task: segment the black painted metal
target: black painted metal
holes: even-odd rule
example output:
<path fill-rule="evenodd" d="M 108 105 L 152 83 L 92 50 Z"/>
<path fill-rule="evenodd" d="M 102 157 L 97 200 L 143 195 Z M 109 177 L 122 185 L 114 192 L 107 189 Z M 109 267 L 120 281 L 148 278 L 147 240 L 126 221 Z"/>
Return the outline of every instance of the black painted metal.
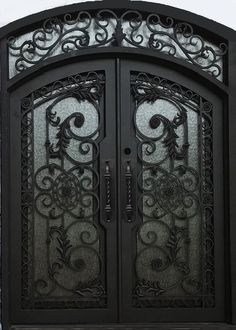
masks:
<path fill-rule="evenodd" d="M 177 21 L 188 22 L 209 40 L 217 44 L 223 40 L 228 46 L 227 58 L 223 67 L 225 74 L 224 83 L 218 81 L 199 67 L 150 49 L 136 49 L 120 47 L 119 43 L 113 48 L 109 47 L 84 49 L 46 59 L 9 80 L 8 73 L 7 38 L 13 35 L 18 35 L 39 27 L 42 21 L 49 18 L 83 10 L 96 12 L 101 9 L 118 10 L 115 2 L 107 1 L 67 6 L 43 12 L 12 23 L 0 30 L 1 48 L 0 60 L 1 80 L 2 161 L 2 318 L 4 329 L 21 329 L 44 328 L 50 324 L 50 329 L 59 328 L 98 329 L 134 329 L 138 328 L 173 329 L 234 329 L 236 317 L 236 301 L 235 220 L 236 215 L 235 190 L 235 96 L 236 75 L 235 70 L 236 57 L 235 50 L 236 32 L 221 25 L 190 13 L 167 6 L 140 2 L 130 2 L 125 0 L 119 2 L 119 11 L 136 10 L 146 13 L 157 13 L 162 16 L 171 16 Z M 21 232 L 22 228 L 20 212 L 21 204 L 21 177 L 20 106 L 21 100 L 39 88 L 72 75 L 91 71 L 104 71 L 106 76 L 104 106 L 106 116 L 103 128 L 107 134 L 100 146 L 100 157 L 98 162 L 100 181 L 100 223 L 107 232 L 105 255 L 107 262 L 105 272 L 107 283 L 107 307 L 101 308 L 47 310 L 21 309 L 21 267 L 22 249 Z M 137 159 L 136 138 L 131 116 L 134 106 L 130 84 L 130 70 L 161 76 L 193 91 L 214 105 L 214 116 L 213 145 L 214 161 L 215 265 L 215 282 L 216 304 L 214 308 L 134 308 L 132 304 L 133 270 L 135 245 L 134 232 L 141 223 L 137 200 L 139 192 L 137 178 L 141 168 Z M 158 124 L 158 118 L 153 118 L 150 125 L 154 127 Z M 58 150 L 51 149 L 51 156 L 58 156 Z M 77 120 L 77 125 L 82 125 L 83 119 L 81 115 Z M 120 29 L 115 37 L 122 37 Z"/>
<path fill-rule="evenodd" d="M 106 46 L 115 47 L 125 47 L 148 48 L 160 52 L 164 51 L 167 56 L 178 56 L 178 51 L 182 51 L 181 58 L 206 71 L 216 78 L 222 75 L 223 71 L 219 62 L 223 59 L 223 63 L 228 50 L 228 46 L 223 39 L 215 44 L 214 46 L 210 46 L 204 36 L 199 35 L 189 23 L 176 21 L 175 19 L 168 17 L 162 17 L 156 13 L 151 13 L 147 15 L 141 12 L 128 10 L 125 11 L 106 9 L 93 13 L 84 11 L 76 17 L 69 13 L 62 18 L 56 17 L 44 21 L 41 27 L 32 32 L 32 35 L 25 37 L 21 42 L 17 41 L 17 37 L 11 36 L 8 39 L 8 48 L 12 63 L 15 72 L 11 75 L 17 75 L 32 65 L 36 65 L 49 57 L 54 56 L 55 49 L 61 53 L 67 53 L 78 51 L 85 48 L 98 48 Z M 94 22 L 94 41 L 91 43 L 91 26 Z M 146 44 L 143 30 L 150 34 L 146 38 Z M 188 48 L 187 43 L 193 47 L 199 45 L 195 49 Z M 77 26 L 82 21 L 86 22 L 84 26 Z M 163 30 L 155 29 L 156 26 L 161 26 Z M 127 20 L 130 24 L 127 30 Z M 69 30 L 64 26 L 70 26 Z M 53 38 L 52 42 L 47 41 Z M 184 43 L 181 39 L 186 39 Z M 113 33 L 109 31 L 111 28 Z M 75 35 L 79 32 L 78 36 Z"/>
<path fill-rule="evenodd" d="M 158 165 L 152 166 L 150 163 L 142 161 L 142 157 L 138 150 L 142 150 L 143 146 L 148 150 L 147 155 L 151 155 L 154 151 L 153 142 L 139 132 L 138 135 L 142 139 L 139 145 L 135 138 L 136 133 L 133 124 L 133 115 L 135 112 L 135 104 L 132 97 L 130 82 L 130 72 L 143 72 L 156 75 L 159 77 L 165 76 L 164 83 L 169 79 L 176 82 L 181 80 L 182 75 L 165 68 L 155 65 L 150 65 L 133 61 L 124 61 L 122 67 L 122 79 L 124 86 L 122 97 L 122 113 L 121 122 L 124 123 L 121 127 L 121 151 L 126 145 L 128 139 L 132 157 L 130 160 L 133 170 L 133 178 L 135 178 L 133 184 L 135 207 L 133 205 L 135 222 L 129 225 L 125 224 L 125 214 L 123 220 L 124 226 L 122 231 L 123 245 L 124 251 L 127 251 L 123 260 L 123 266 L 125 270 L 123 276 L 123 305 L 122 315 L 124 322 L 129 318 L 133 322 L 137 321 L 144 322 L 150 321 L 155 322 L 156 317 L 162 321 L 168 321 L 168 318 L 175 319 L 181 322 L 183 317 L 187 321 L 203 319 L 205 321 L 215 317 L 218 321 L 224 319 L 224 276 L 222 270 L 224 267 L 223 258 L 224 254 L 223 245 L 223 235 L 218 234 L 223 230 L 223 222 L 222 220 L 224 207 L 223 200 L 223 181 L 218 179 L 223 176 L 223 158 L 221 149 L 222 145 L 222 128 L 223 114 L 221 109 L 222 105 L 222 100 L 210 92 L 206 90 L 204 86 L 200 86 L 190 78 L 182 77 L 185 82 L 182 86 L 187 86 L 192 90 L 198 90 L 198 93 L 208 101 L 213 102 L 214 114 L 214 123 L 217 134 L 213 134 L 213 144 L 218 146 L 217 156 L 213 159 L 214 167 L 214 199 L 218 201 L 214 205 L 214 226 L 220 226 L 215 229 L 215 265 L 217 276 L 215 280 L 216 303 L 214 307 L 203 309 L 191 308 L 195 304 L 194 300 L 184 302 L 180 296 L 176 302 L 167 302 L 169 298 L 151 301 L 155 296 L 159 297 L 159 294 L 162 290 L 159 283 L 146 282 L 142 281 L 138 282 L 133 293 L 137 301 L 138 296 L 142 298 L 135 309 L 130 289 L 134 286 L 135 273 L 132 269 L 136 254 L 136 237 L 141 230 L 143 214 L 140 202 L 140 197 L 145 196 L 145 192 L 147 196 L 153 196 L 152 186 L 151 182 L 154 181 L 156 174 L 147 178 L 150 187 L 140 195 L 140 184 L 144 169 L 142 167 L 144 164 L 148 170 L 158 171 Z M 178 147 L 179 153 L 176 153 L 176 148 L 175 134 L 174 132 L 171 139 L 172 129 L 167 119 L 160 115 L 159 119 L 157 124 L 164 123 L 166 130 L 170 132 L 170 136 L 161 142 L 166 144 L 170 159 L 184 158 L 185 146 Z M 167 87 L 163 90 L 163 95 L 157 90 L 148 90 L 146 83 L 144 84 L 146 94 L 140 93 L 139 103 L 144 102 L 146 98 L 152 102 L 156 99 L 163 97 L 168 98 L 168 91 Z M 156 242 L 157 238 L 151 228 L 142 239 L 146 247 L 143 251 L 149 248 L 152 249 Z M 150 224 L 162 218 L 161 214 L 148 215 Z M 153 187 L 161 187 L 161 181 L 158 185 L 153 183 Z M 155 125 L 154 118 L 150 118 L 151 124 Z M 197 95 L 186 93 L 194 99 Z M 163 172 L 165 177 L 169 175 L 160 167 Z M 124 155 L 123 166 L 125 167 L 126 158 Z M 183 123 L 179 114 L 179 124 Z M 144 301 L 145 295 L 145 291 L 148 298 Z M 139 80 L 144 79 L 143 74 Z M 139 88 L 141 91 L 141 83 L 139 83 Z M 127 108 L 128 104 L 130 108 L 128 112 Z M 171 304 L 171 310 L 167 306 Z M 155 79 L 156 85 L 159 80 Z M 124 183 L 125 182 L 121 182 L 121 187 Z M 180 213 L 179 218 L 183 217 Z M 216 157 L 218 160 L 216 166 Z M 186 306 L 188 310 L 186 315 Z M 139 313 L 139 307 L 142 313 Z M 150 205 L 153 207 L 151 200 Z M 209 204 L 206 208 L 210 208 Z M 140 258 L 138 254 L 136 258 Z"/>

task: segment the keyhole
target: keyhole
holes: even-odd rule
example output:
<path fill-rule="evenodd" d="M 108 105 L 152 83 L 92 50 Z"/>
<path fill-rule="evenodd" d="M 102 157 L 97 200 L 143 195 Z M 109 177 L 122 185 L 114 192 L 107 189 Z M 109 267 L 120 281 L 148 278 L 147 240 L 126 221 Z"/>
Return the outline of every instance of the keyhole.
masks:
<path fill-rule="evenodd" d="M 131 153 L 131 149 L 127 147 L 124 149 L 124 153 L 127 155 L 130 155 Z"/>

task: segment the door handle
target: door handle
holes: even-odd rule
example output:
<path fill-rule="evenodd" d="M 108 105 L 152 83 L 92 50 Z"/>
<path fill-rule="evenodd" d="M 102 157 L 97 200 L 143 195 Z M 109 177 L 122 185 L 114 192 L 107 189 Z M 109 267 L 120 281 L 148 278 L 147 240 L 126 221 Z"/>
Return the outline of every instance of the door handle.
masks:
<path fill-rule="evenodd" d="M 125 174 L 126 182 L 126 186 L 127 190 L 126 195 L 126 205 L 125 209 L 127 218 L 127 220 L 130 224 L 132 221 L 133 210 L 132 203 L 132 171 L 130 163 L 130 161 L 127 161 Z"/>
<path fill-rule="evenodd" d="M 109 161 L 106 161 L 104 179 L 105 177 L 105 187 L 106 191 L 105 206 L 106 222 L 111 222 L 112 212 L 112 208 L 111 191 L 112 177 L 110 165 Z"/>

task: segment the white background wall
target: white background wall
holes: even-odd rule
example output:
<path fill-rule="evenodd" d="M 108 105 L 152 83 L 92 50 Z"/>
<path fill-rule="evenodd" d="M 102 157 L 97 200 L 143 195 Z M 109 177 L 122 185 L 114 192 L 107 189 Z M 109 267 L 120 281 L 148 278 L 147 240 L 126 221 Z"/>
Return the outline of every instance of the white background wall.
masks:
<path fill-rule="evenodd" d="M 184 9 L 201 15 L 209 18 L 219 22 L 232 28 L 236 30 L 236 0 L 164 0 L 152 0 L 151 2 L 161 3 Z M 0 27 L 19 18 L 47 9 L 59 6 L 81 2 L 85 2 L 80 0 L 0 0 Z M 119 4 L 119 0 L 110 0 L 113 1 L 117 1 L 117 4 Z"/>

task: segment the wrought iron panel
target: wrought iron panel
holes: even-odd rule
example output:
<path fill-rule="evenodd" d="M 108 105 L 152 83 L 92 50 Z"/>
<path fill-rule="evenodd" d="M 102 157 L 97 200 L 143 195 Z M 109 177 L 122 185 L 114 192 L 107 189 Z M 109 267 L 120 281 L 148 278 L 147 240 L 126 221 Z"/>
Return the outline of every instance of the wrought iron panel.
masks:
<path fill-rule="evenodd" d="M 133 117 L 135 127 L 140 168 L 138 175 L 138 210 L 144 223 L 138 228 L 137 239 L 137 253 L 135 263 L 136 279 L 133 290 L 133 305 L 140 308 L 157 307 L 184 307 L 188 308 L 195 307 L 211 308 L 215 307 L 214 256 L 214 225 L 213 218 L 214 210 L 213 205 L 214 197 L 213 190 L 212 131 L 212 104 L 198 95 L 189 90 L 183 88 L 177 84 L 158 77 L 152 77 L 142 73 L 133 76 L 131 83 L 133 96 L 135 100 L 136 108 Z"/>
<path fill-rule="evenodd" d="M 152 12 L 149 13 L 132 10 L 114 10 L 107 8 L 95 12 L 83 11 L 75 13 L 68 13 L 61 17 L 53 17 L 42 22 L 37 29 L 15 37 L 11 36 L 8 40 L 9 60 L 9 76 L 11 78 L 30 67 L 35 65 L 51 57 L 61 54 L 67 54 L 71 52 L 78 52 L 84 49 L 106 47 L 132 47 L 144 49 L 149 49 L 163 53 L 168 56 L 179 58 L 192 64 L 200 68 L 219 80 L 223 81 L 223 64 L 226 59 L 228 46 L 223 39 L 216 42 L 187 22 L 178 20 Z"/>
<path fill-rule="evenodd" d="M 89 72 L 91 73 L 71 76 L 35 91 L 22 100 L 21 124 L 22 134 L 21 183 L 22 241 L 22 309 L 61 309 L 102 308 L 107 307 L 107 295 L 105 269 L 106 265 L 105 252 L 105 232 L 99 223 L 100 197 L 99 187 L 100 183 L 99 166 L 99 144 L 104 138 L 104 111 L 103 102 L 105 75 L 101 72 Z"/>

